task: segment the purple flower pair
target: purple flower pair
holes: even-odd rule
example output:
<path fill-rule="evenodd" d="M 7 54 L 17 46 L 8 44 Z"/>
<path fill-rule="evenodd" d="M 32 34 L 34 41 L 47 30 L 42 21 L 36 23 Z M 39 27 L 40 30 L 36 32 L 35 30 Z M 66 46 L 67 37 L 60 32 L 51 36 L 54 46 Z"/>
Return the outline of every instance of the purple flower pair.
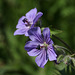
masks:
<path fill-rule="evenodd" d="M 28 36 L 28 31 L 29 29 L 34 27 L 35 24 L 38 20 L 43 14 L 42 12 L 38 12 L 37 14 L 37 9 L 35 8 L 33 9 L 31 9 L 27 14 L 26 12 L 26 16 L 23 16 L 20 18 L 16 27 L 17 29 L 14 33 L 14 35 L 23 35 Z"/>
<path fill-rule="evenodd" d="M 53 42 L 50 37 L 50 32 L 49 28 L 45 28 L 43 31 L 43 35 L 42 36 L 40 27 L 35 27 L 33 28 L 28 31 L 29 37 L 32 41 L 28 41 L 25 46 L 25 50 L 27 50 L 27 53 L 31 56 L 37 56 L 35 60 L 35 61 L 39 67 L 45 68 L 44 67 L 44 66 L 47 62 L 49 58 L 50 61 L 56 60 L 57 55 L 56 54 L 54 51 L 53 44 Z"/>
<path fill-rule="evenodd" d="M 44 67 L 44 66 L 47 62 L 49 58 L 49 62 L 50 61 L 56 60 L 57 55 L 56 54 L 54 51 L 53 44 L 53 42 L 50 37 L 50 32 L 49 28 L 45 28 L 42 33 L 41 35 L 41 31 L 40 27 L 34 27 L 35 24 L 38 20 L 43 14 L 42 12 L 38 12 L 37 14 L 37 9 L 35 8 L 31 10 L 25 15 L 27 16 L 23 16 L 20 18 L 16 27 L 17 29 L 14 33 L 14 35 L 23 35 L 24 34 L 26 36 L 30 36 L 28 37 L 32 40 L 30 41 L 28 41 L 25 46 L 25 50 L 27 50 L 27 53 L 31 56 L 37 56 L 35 60 L 35 61 L 39 67 L 45 68 Z"/>

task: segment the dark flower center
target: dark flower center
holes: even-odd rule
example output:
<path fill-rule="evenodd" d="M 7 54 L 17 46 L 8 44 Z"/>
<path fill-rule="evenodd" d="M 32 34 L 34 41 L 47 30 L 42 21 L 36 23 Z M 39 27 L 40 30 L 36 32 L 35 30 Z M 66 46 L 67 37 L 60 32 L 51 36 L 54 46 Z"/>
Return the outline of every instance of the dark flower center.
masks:
<path fill-rule="evenodd" d="M 46 51 L 48 46 L 48 45 L 45 41 L 43 44 L 38 45 L 36 49 L 40 50 L 42 48 L 43 50 L 43 47 Z"/>
<path fill-rule="evenodd" d="M 26 21 L 27 23 L 27 19 L 25 17 L 22 21 L 25 23 Z"/>
<path fill-rule="evenodd" d="M 38 45 L 36 49 L 40 50 L 40 45 Z"/>
<path fill-rule="evenodd" d="M 27 18 L 25 18 L 22 20 L 25 24 L 25 22 L 28 23 L 24 25 L 29 26 L 31 25 L 30 22 L 28 22 Z"/>

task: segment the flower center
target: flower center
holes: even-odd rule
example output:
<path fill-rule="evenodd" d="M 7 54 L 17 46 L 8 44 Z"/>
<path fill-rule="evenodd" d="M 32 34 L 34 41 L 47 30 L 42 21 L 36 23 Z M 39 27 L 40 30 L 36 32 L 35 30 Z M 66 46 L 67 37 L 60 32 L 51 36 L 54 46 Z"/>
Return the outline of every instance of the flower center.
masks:
<path fill-rule="evenodd" d="M 28 21 L 27 18 L 24 18 L 22 21 L 27 24 L 24 25 L 29 26 L 30 26 L 34 23 L 32 21 Z"/>
<path fill-rule="evenodd" d="M 43 49 L 47 50 L 48 45 L 45 41 L 43 44 L 38 45 L 36 49 L 41 50 L 39 49 Z"/>
<path fill-rule="evenodd" d="M 49 45 L 45 42 L 44 41 L 44 46 L 47 47 Z"/>

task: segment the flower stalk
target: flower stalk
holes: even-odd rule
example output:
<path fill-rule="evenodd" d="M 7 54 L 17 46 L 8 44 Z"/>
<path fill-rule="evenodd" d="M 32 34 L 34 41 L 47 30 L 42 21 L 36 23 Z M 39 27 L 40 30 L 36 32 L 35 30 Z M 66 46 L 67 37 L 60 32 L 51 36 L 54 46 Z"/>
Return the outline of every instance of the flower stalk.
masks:
<path fill-rule="evenodd" d="M 62 43 L 68 48 L 70 53 L 72 54 L 73 53 L 72 49 L 73 50 L 68 44 L 61 39 L 55 35 L 52 35 L 53 37 L 57 39 Z"/>

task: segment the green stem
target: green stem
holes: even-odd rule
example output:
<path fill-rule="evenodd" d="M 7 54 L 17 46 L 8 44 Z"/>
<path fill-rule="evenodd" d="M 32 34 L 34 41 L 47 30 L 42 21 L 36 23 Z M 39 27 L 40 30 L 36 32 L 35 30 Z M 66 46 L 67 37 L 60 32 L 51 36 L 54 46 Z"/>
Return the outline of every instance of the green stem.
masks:
<path fill-rule="evenodd" d="M 75 54 L 73 54 L 69 56 L 71 56 L 71 57 L 75 56 Z"/>
<path fill-rule="evenodd" d="M 74 68 L 70 63 L 70 65 L 75 71 L 75 66 Z"/>
<path fill-rule="evenodd" d="M 54 37 L 64 44 L 73 54 L 72 48 L 66 43 L 61 39 L 55 35 L 51 35 Z"/>

